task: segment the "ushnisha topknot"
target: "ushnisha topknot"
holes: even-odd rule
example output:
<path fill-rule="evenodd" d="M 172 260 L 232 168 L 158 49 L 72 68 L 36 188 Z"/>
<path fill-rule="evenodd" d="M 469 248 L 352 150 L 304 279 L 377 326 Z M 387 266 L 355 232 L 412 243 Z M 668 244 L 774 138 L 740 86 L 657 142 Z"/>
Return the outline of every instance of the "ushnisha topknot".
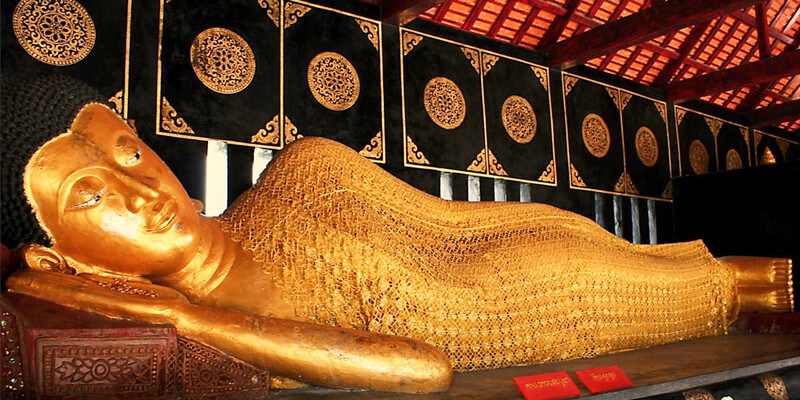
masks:
<path fill-rule="evenodd" d="M 0 238 L 3 244 L 12 248 L 28 243 L 49 244 L 49 239 L 39 225 L 31 207 L 24 194 L 23 181 L 23 172 L 32 155 L 49 140 L 67 131 L 78 112 L 89 103 L 107 103 L 106 98 L 93 88 L 86 84 L 73 78 L 57 75 L 50 75 L 12 80 L 3 80 L 0 92 L 0 131 L 1 201 L 0 224 L 2 228 Z"/>

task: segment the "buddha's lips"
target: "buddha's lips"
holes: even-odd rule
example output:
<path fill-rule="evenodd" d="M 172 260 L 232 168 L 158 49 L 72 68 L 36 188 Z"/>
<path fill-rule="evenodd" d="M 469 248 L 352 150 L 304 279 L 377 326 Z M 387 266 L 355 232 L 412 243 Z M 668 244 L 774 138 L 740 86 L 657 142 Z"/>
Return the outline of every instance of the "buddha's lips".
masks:
<path fill-rule="evenodd" d="M 143 230 L 148 233 L 156 233 L 164 231 L 170 228 L 177 214 L 176 202 L 171 197 L 166 200 L 157 202 L 150 210 L 149 214 L 146 218 L 147 222 Z"/>

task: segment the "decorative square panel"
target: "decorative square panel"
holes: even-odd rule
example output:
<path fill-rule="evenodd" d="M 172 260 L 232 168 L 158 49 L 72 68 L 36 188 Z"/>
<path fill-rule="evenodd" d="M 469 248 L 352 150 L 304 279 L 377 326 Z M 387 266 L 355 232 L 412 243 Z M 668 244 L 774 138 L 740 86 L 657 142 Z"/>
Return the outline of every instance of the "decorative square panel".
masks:
<path fill-rule="evenodd" d="M 680 175 L 698 175 L 718 170 L 716 137 L 724 124 L 722 120 L 684 108 L 677 106 L 675 108 L 678 143 L 679 167 Z"/>
<path fill-rule="evenodd" d="M 620 90 L 620 103 L 622 110 L 622 123 L 624 140 L 625 160 L 625 169 L 629 179 L 627 183 L 626 192 L 631 195 L 655 199 L 667 199 L 671 197 L 668 185 L 672 176 L 671 167 L 670 150 L 671 144 L 668 137 L 667 106 L 665 102 L 642 96 L 626 91 Z"/>
<path fill-rule="evenodd" d="M 133 0 L 62 0 L 55 2 L 51 0 L 22 0 L 18 1 L 4 1 L 0 7 L 2 14 L 2 54 L 0 61 L 4 78 L 23 77 L 53 74 L 72 76 L 91 85 L 107 96 L 118 113 L 127 118 L 130 56 L 131 36 L 131 15 Z"/>
<path fill-rule="evenodd" d="M 567 73 L 562 73 L 563 93 L 564 97 L 570 183 L 571 188 L 612 193 L 625 193 L 628 180 L 625 170 L 621 128 L 620 89 L 602 83 Z"/>
<path fill-rule="evenodd" d="M 161 0 L 161 26 L 158 79 L 157 134 L 258 146 L 277 149 L 282 147 L 280 123 L 280 23 L 280 0 L 227 0 L 208 2 L 198 2 L 186 0 Z"/>
<path fill-rule="evenodd" d="M 723 171 L 737 169 L 750 166 L 751 162 L 750 155 L 749 130 L 747 127 L 728 122 L 724 122 L 717 136 L 717 158 L 719 161 L 719 170 Z"/>
<path fill-rule="evenodd" d="M 491 154 L 487 155 L 482 102 L 481 59 L 479 50 L 463 44 L 400 28 L 401 81 L 405 151 L 404 165 L 414 167 L 468 173 L 478 175 L 487 175 L 492 161 Z"/>
<path fill-rule="evenodd" d="M 284 45 L 283 49 L 284 91 L 284 127 L 293 127 L 285 133 L 285 140 L 287 144 L 301 136 L 320 136 L 330 138 L 345 144 L 358 151 L 366 157 L 379 162 L 385 162 L 384 111 L 382 72 L 382 31 L 380 22 L 336 10 L 301 2 L 287 1 L 284 7 Z"/>
<path fill-rule="evenodd" d="M 489 174 L 495 176 L 521 181 L 556 186 L 556 178 L 555 155 L 549 89 L 549 73 L 547 68 L 521 60 L 481 50 L 481 62 L 484 84 L 484 104 L 486 119 L 487 144 L 489 151 Z"/>

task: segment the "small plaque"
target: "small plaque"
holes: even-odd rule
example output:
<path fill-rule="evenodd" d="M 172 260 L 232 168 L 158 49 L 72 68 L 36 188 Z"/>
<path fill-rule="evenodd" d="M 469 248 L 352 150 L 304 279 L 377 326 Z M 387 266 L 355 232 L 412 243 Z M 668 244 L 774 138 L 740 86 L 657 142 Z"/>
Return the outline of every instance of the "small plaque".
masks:
<path fill-rule="evenodd" d="M 628 377 L 624 374 L 618 366 L 603 367 L 578 371 L 575 372 L 576 375 L 589 391 L 593 394 L 605 392 L 631 387 L 632 383 Z"/>
<path fill-rule="evenodd" d="M 576 397 L 580 395 L 580 391 L 572 380 L 565 371 L 558 372 L 521 377 L 512 378 L 526 400 L 550 400 Z"/>

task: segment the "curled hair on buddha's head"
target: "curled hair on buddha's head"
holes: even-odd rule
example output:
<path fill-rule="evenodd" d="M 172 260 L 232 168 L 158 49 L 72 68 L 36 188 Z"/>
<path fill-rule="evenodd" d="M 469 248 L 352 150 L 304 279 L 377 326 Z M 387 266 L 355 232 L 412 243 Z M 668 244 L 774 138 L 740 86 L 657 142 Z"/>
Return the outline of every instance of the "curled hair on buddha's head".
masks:
<path fill-rule="evenodd" d="M 74 118 L 83 107 L 90 103 L 99 103 L 106 104 L 107 100 L 97 91 L 88 85 L 73 78 L 55 75 L 3 81 L 0 96 L 0 165 L 2 172 L 0 179 L 0 190 L 2 229 L 1 241 L 4 245 L 13 248 L 25 243 L 49 244 L 49 239 L 39 224 L 24 193 L 23 176 L 26 165 L 36 151 L 47 142 L 68 130 Z"/>

